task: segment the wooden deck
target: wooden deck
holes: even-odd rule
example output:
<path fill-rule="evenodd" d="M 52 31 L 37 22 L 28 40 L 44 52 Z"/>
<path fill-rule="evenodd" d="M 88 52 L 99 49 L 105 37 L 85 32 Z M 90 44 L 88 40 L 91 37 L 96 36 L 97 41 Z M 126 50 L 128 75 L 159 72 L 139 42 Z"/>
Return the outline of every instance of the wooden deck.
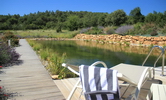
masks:
<path fill-rule="evenodd" d="M 58 87 L 62 93 L 65 98 L 67 99 L 67 98 L 71 91 L 74 86 L 78 80 L 78 78 L 67 78 L 69 79 L 55 80 L 54 81 L 55 83 Z M 81 98 L 81 100 L 84 100 L 84 96 L 82 94 L 81 97 L 80 96 L 80 94 L 82 90 L 81 88 L 77 88 L 74 94 L 71 99 L 72 100 L 80 100 L 78 98 Z"/>
<path fill-rule="evenodd" d="M 66 99 L 67 99 L 68 96 L 75 84 L 78 80 L 78 78 L 68 78 L 70 79 L 55 80 L 54 81 L 55 83 L 58 87 Z M 148 92 L 150 89 L 151 82 L 147 82 L 143 87 L 141 90 L 141 93 L 140 100 L 146 100 L 146 96 L 148 93 Z M 80 98 L 81 90 L 83 89 L 78 88 L 77 89 L 73 95 L 74 96 L 70 99 L 73 100 L 78 100 L 79 96 Z M 124 89 L 121 89 L 121 96 L 122 94 L 125 95 L 130 95 L 128 93 L 124 94 L 122 93 L 125 91 L 125 87 Z M 81 96 L 81 100 L 84 100 L 84 98 L 82 94 Z M 132 86 L 129 90 L 129 91 L 133 90 Z M 130 99 L 131 98 L 127 99 L 130 100 Z"/>
<path fill-rule="evenodd" d="M 0 70 L 0 86 L 5 90 L 6 94 L 8 94 L 10 95 L 8 99 L 11 100 L 63 100 L 64 98 L 64 97 L 44 67 L 36 54 L 29 45 L 24 39 L 21 39 L 20 42 L 21 46 L 16 48 L 16 50 L 20 55 L 21 53 L 21 57 L 20 59 L 22 62 L 17 65 L 7 67 Z"/>

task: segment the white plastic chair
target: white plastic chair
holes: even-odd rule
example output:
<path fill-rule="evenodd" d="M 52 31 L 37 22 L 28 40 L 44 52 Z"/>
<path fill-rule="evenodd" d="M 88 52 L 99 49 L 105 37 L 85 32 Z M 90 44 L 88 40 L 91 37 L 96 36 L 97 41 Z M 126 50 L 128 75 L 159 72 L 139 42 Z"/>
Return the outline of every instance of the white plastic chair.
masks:
<path fill-rule="evenodd" d="M 70 93 L 67 99 L 65 100 L 70 100 L 74 93 L 77 87 L 78 88 L 82 88 L 82 86 L 78 84 L 80 84 L 80 77 L 79 79 L 74 86 L 74 87 Z M 79 72 L 78 72 L 73 69 L 68 65 L 64 63 L 63 62 L 62 66 L 67 68 L 72 72 L 79 76 L 80 75 Z M 107 66 L 104 62 L 100 61 L 96 61 L 98 62 L 93 62 L 95 63 L 91 64 L 91 66 L 95 66 L 99 64 L 102 64 L 106 69 L 107 67 Z"/>
<path fill-rule="evenodd" d="M 119 80 L 122 80 L 130 84 L 135 87 L 134 91 L 133 91 L 135 98 L 133 99 L 137 100 L 140 94 L 140 91 L 143 86 L 148 80 L 152 80 L 152 78 L 153 68 L 151 67 L 147 67 L 135 65 L 126 64 L 120 63 L 122 64 L 119 64 L 111 68 L 111 69 L 115 69 L 118 70 L 119 74 L 120 72 L 121 74 L 122 75 L 118 76 Z M 122 98 L 127 98 L 128 96 L 129 95 L 125 95 L 125 92 L 122 96 Z"/>
<path fill-rule="evenodd" d="M 131 86 L 133 87 L 134 85 L 135 89 L 132 91 L 130 91 L 131 100 L 137 100 L 139 96 L 141 87 L 142 87 L 144 83 L 148 80 L 152 79 L 152 74 L 151 76 L 152 70 L 152 68 L 150 67 L 145 67 L 133 65 L 125 64 L 120 64 L 118 65 L 113 67 L 110 69 L 114 69 L 118 71 L 118 72 L 117 76 L 119 80 L 121 80 L 125 82 L 127 82 L 127 84 L 120 84 L 120 88 L 122 86 L 129 86 L 127 87 Z M 76 89 L 77 88 L 81 88 L 83 87 L 79 85 L 80 81 L 80 79 L 79 79 L 70 93 L 67 99 L 68 100 L 70 100 Z M 79 72 L 78 72 L 74 70 L 68 65 L 64 63 L 62 65 L 63 67 L 67 67 L 68 69 L 79 76 Z M 95 66 L 99 64 L 101 64 L 105 67 L 107 68 L 107 66 L 104 62 L 100 61 L 98 61 L 94 63 L 90 66 Z M 121 98 L 126 99 L 124 98 L 128 98 L 129 95 L 124 94 L 129 91 L 125 90 L 125 91 L 126 92 L 122 93 Z"/>

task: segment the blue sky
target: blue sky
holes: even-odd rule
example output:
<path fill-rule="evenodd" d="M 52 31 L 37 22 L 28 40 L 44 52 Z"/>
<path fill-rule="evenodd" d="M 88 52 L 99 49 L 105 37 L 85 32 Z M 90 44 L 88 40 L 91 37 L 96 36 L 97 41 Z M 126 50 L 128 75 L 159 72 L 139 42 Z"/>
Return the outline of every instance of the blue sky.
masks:
<path fill-rule="evenodd" d="M 140 7 L 141 8 L 141 12 L 143 15 L 147 15 L 149 13 L 153 13 L 153 11 L 162 12 L 166 11 L 166 0 L 0 0 L 0 15 L 6 15 L 11 14 L 11 15 L 15 14 L 19 14 L 22 15 L 36 12 L 40 11 L 41 12 L 45 12 L 46 10 L 50 11 L 54 11 L 58 10 L 63 11 L 81 11 L 100 12 L 105 12 L 110 13 L 116 11 L 114 10 L 122 9 L 127 13 L 125 14 L 129 14 L 131 10 L 132 10 L 136 7 Z"/>

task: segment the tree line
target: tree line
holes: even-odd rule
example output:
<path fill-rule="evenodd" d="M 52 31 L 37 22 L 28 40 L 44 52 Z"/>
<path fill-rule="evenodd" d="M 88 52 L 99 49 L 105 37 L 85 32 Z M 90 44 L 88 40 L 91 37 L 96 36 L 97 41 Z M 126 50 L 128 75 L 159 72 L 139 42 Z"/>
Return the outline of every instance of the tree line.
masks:
<path fill-rule="evenodd" d="M 56 29 L 58 33 L 59 32 L 63 29 L 67 29 L 71 31 L 76 30 L 80 28 L 94 27 L 101 26 L 105 27 L 108 26 L 119 26 L 124 24 L 127 25 L 132 25 L 138 23 L 153 23 L 158 27 L 164 27 L 166 24 L 166 11 L 164 12 L 163 13 L 154 11 L 153 13 L 149 13 L 149 14 L 145 16 L 141 14 L 141 9 L 138 7 L 137 7 L 132 10 L 131 10 L 129 15 L 128 15 L 122 10 L 117 10 L 111 13 L 102 13 L 83 11 L 58 11 L 60 10 L 53 11 L 49 11 L 32 13 L 22 16 L 18 15 L 20 14 L 10 15 L 11 14 L 5 15 L 0 15 L 0 30 L 25 30 L 29 29 L 33 30 L 38 29 Z"/>

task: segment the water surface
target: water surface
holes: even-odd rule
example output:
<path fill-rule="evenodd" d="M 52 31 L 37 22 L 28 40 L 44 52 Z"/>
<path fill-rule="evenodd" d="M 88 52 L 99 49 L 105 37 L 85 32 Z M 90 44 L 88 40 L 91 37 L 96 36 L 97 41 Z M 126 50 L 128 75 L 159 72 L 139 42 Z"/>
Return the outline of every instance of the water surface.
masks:
<path fill-rule="evenodd" d="M 120 63 L 132 64 L 137 65 L 141 65 L 146 57 L 150 49 L 146 47 L 141 47 L 127 46 L 111 44 L 103 44 L 95 42 L 79 41 L 39 41 L 37 42 L 41 43 L 44 47 L 52 49 L 56 52 L 57 52 L 61 55 L 64 53 L 68 54 L 67 55 L 66 63 L 72 64 L 75 65 L 80 65 L 82 64 L 89 65 L 96 61 L 103 61 L 110 67 L 114 66 Z M 154 64 L 155 59 L 156 61 L 158 54 L 161 53 L 157 50 L 155 50 L 153 54 L 149 58 L 146 64 L 144 65 L 149 66 L 153 66 Z M 160 60 L 157 65 L 157 66 L 161 66 L 161 60 Z"/>

